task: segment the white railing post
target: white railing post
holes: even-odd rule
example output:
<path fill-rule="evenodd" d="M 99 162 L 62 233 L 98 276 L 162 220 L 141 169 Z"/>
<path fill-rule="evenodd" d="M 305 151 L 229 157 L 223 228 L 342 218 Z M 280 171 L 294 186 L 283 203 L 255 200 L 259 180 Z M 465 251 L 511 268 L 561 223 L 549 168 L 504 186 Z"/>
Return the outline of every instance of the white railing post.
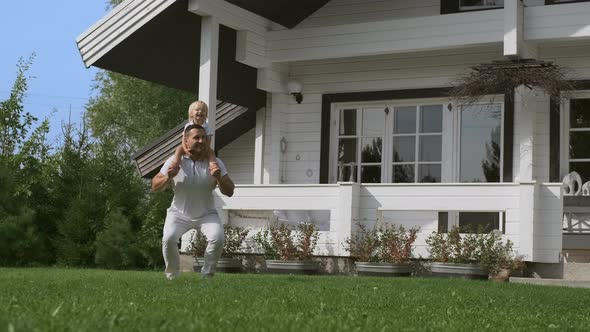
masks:
<path fill-rule="evenodd" d="M 534 227 L 535 207 L 537 191 L 537 185 L 535 181 L 529 181 L 525 182 L 520 182 L 519 213 L 519 253 L 525 256 L 525 260 L 529 261 L 533 261 L 534 243 Z"/>
<path fill-rule="evenodd" d="M 359 217 L 360 184 L 351 182 L 338 182 L 339 188 L 339 192 L 337 214 L 336 222 L 333 231 L 338 232 L 338 247 L 337 254 L 343 256 L 349 256 L 349 252 L 345 250 L 342 245 L 346 239 L 352 235 L 353 224 L 358 221 Z"/>

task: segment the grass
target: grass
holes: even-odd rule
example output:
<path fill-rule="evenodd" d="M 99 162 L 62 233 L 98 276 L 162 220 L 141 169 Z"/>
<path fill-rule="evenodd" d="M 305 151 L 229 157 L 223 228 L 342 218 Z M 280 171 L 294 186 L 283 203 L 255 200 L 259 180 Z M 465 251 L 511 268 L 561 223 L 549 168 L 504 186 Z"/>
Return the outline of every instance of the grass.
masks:
<path fill-rule="evenodd" d="M 348 276 L 281 276 L 246 274 L 218 274 L 213 280 L 201 280 L 196 273 L 186 273 L 176 280 L 167 282 L 161 272 L 120 271 L 43 268 L 21 269 L 0 268 L 0 331 L 92 331 L 115 330 L 129 331 L 164 330 L 190 331 L 195 330 L 238 331 L 324 331 L 463 330 L 587 330 L 590 325 L 590 289 L 578 289 L 444 279 L 356 277 Z"/>

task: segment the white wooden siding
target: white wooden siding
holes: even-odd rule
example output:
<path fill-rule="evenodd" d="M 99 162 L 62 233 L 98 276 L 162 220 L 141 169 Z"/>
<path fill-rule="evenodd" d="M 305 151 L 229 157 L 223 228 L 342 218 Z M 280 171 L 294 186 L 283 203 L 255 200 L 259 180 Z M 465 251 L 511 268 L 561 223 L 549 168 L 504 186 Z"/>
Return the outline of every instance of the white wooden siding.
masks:
<path fill-rule="evenodd" d="M 353 23 L 360 23 L 423 16 L 432 16 L 440 14 L 440 0 L 416 0 L 412 1 L 402 0 L 332 0 L 311 15 L 297 26 L 297 28 L 302 28 L 339 25 Z"/>
<path fill-rule="evenodd" d="M 221 149 L 219 152 L 219 157 L 224 163 L 232 180 L 237 184 L 252 184 L 254 180 L 254 149 L 255 129 L 252 129 Z"/>
<path fill-rule="evenodd" d="M 590 4 L 582 2 L 582 3 L 563 4 L 548 6 L 541 6 L 525 8 L 524 19 L 524 36 L 525 40 L 536 41 L 545 40 L 575 38 L 586 38 L 590 37 L 590 26 L 588 20 L 590 13 Z"/>
<path fill-rule="evenodd" d="M 503 41 L 504 19 L 502 10 L 489 10 L 485 11 L 431 16 L 365 23 L 357 23 L 334 26 L 275 31 L 267 32 L 267 54 L 271 62 L 278 62 L 357 56 L 449 48 L 456 46 L 463 47 L 493 43 L 499 43 Z"/>
<path fill-rule="evenodd" d="M 554 263 L 559 261 L 559 257 L 562 247 L 562 226 L 561 222 L 563 215 L 563 198 L 561 195 L 561 183 L 544 183 L 539 186 L 536 205 L 535 218 L 533 230 L 533 255 L 532 260 L 538 262 Z"/>

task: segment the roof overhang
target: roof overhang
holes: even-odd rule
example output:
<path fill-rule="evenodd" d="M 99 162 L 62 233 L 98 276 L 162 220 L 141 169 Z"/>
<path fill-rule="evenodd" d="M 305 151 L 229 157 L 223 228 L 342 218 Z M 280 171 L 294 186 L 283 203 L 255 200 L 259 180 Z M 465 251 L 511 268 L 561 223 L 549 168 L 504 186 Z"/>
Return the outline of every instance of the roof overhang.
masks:
<path fill-rule="evenodd" d="M 188 11 L 188 0 L 126 0 L 77 38 L 77 42 L 83 61 L 87 67 L 92 66 L 116 72 L 184 91 L 197 94 L 199 83 L 199 66 L 201 17 Z M 256 88 L 257 73 L 256 69 L 235 61 L 236 45 L 236 31 L 220 24 L 219 39 L 219 46 L 217 99 L 242 106 L 254 111 L 265 105 L 265 92 Z"/>

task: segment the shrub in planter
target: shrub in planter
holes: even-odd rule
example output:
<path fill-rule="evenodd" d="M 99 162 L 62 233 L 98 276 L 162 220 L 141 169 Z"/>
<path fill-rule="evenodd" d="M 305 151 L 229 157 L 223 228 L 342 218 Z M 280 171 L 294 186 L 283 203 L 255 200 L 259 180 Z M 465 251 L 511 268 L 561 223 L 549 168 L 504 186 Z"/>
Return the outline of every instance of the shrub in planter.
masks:
<path fill-rule="evenodd" d="M 241 227 L 237 227 L 228 225 L 224 225 L 224 244 L 220 260 L 218 262 L 217 267 L 217 271 L 224 272 L 239 272 L 241 269 L 241 260 L 234 257 L 236 256 L 244 246 L 245 240 L 250 230 Z M 193 256 L 194 264 L 194 270 L 199 272 L 204 262 L 204 254 L 208 244 L 205 236 L 199 229 L 191 236 L 191 242 L 188 248 L 188 252 Z"/>
<path fill-rule="evenodd" d="M 470 279 L 488 279 L 488 275 L 495 276 L 500 270 L 517 265 L 518 260 L 514 258 L 512 250 L 513 245 L 510 240 L 503 242 L 501 234 L 495 231 L 485 234 L 480 231 L 472 233 L 462 234 L 460 228 L 455 226 L 447 233 L 441 233 L 433 232 L 426 240 L 432 260 L 431 269 L 434 276 L 447 277 L 460 277 Z"/>
<path fill-rule="evenodd" d="M 308 274 L 317 272 L 319 266 L 316 262 L 311 260 L 313 252 L 317 244 L 319 237 L 319 233 L 313 223 L 301 222 L 296 228 L 285 224 L 272 223 L 268 228 L 260 232 L 254 236 L 254 241 L 263 253 L 266 259 L 266 266 L 268 271 L 279 273 Z"/>
<path fill-rule="evenodd" d="M 351 237 L 346 239 L 344 246 L 357 261 L 355 264 L 358 274 L 363 275 L 409 276 L 412 271 L 411 266 L 409 262 L 412 256 L 413 243 L 415 242 L 419 228 L 415 227 L 407 230 L 402 226 L 397 226 L 392 224 L 369 230 L 363 225 L 359 223 L 357 232 Z"/>

